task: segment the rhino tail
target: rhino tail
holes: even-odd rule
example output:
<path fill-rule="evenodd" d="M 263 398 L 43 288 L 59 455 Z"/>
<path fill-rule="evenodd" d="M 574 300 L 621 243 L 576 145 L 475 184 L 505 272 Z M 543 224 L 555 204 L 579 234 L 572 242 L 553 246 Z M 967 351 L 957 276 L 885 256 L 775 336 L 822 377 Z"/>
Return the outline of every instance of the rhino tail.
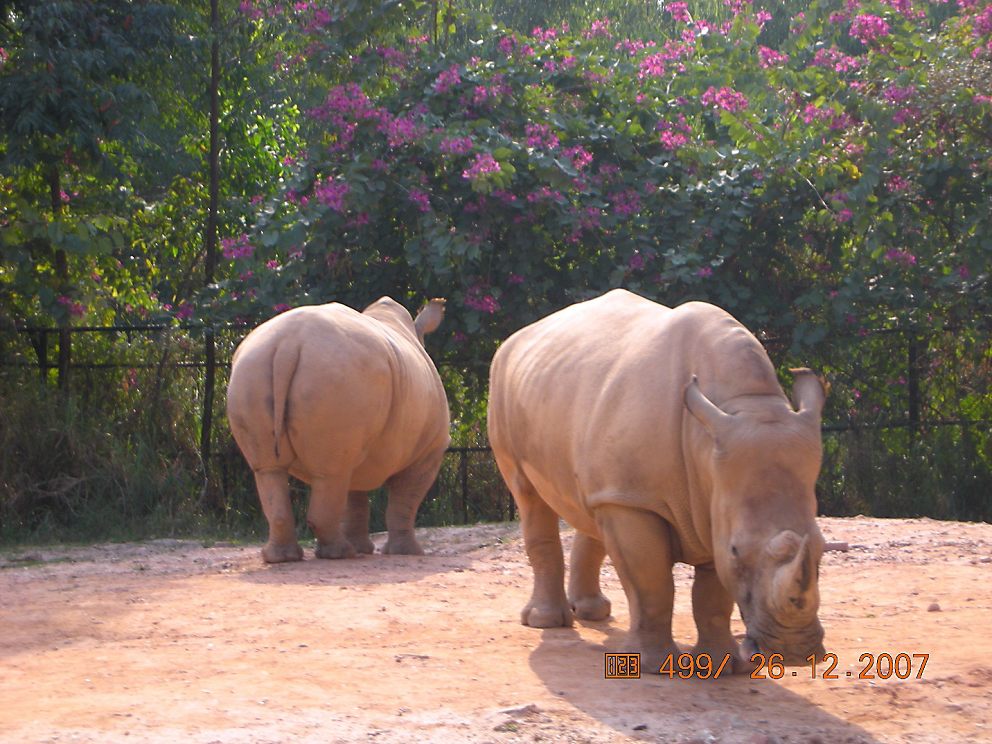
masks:
<path fill-rule="evenodd" d="M 276 458 L 280 457 L 279 444 L 285 428 L 285 420 L 290 386 L 298 366 L 300 355 L 300 344 L 293 344 L 291 349 L 284 347 L 279 348 L 273 358 L 273 373 L 272 377 L 273 391 L 273 419 L 274 449 Z"/>

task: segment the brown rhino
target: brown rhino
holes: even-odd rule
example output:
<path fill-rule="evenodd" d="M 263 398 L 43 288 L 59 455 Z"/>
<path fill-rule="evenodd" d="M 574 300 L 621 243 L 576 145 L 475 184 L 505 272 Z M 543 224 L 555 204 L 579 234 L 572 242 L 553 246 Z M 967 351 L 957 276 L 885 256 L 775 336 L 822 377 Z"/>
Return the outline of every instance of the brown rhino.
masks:
<path fill-rule="evenodd" d="M 445 392 L 436 369 L 423 347 L 423 335 L 436 329 L 444 316 L 444 300 L 430 300 L 414 320 L 408 311 L 392 299 L 383 296 L 360 313 L 339 303 L 296 308 L 269 320 L 251 332 L 235 351 L 227 394 L 227 412 L 233 435 L 253 471 L 259 496 L 269 527 L 269 538 L 261 553 L 267 563 L 302 559 L 290 503 L 288 478 L 289 474 L 312 485 L 306 521 L 317 538 L 317 558 L 350 557 L 375 550 L 369 535 L 368 491 L 387 483 L 389 490 L 386 553 L 423 554 L 413 531 L 417 509 L 435 479 L 449 441 L 449 414 Z"/>
<path fill-rule="evenodd" d="M 623 290 L 614 290 L 598 298 L 570 306 L 516 332 L 498 349 L 491 366 L 488 429 L 497 464 L 519 507 L 525 544 L 534 573 L 534 593 L 522 612 L 522 623 L 537 627 L 569 626 L 573 618 L 602 619 L 610 614 L 610 601 L 600 592 L 599 575 L 604 555 L 609 554 L 628 597 L 631 619 L 630 643 L 654 672 L 669 653 L 680 653 L 672 638 L 673 562 L 696 566 L 692 597 L 698 641 L 692 653 L 710 655 L 715 666 L 729 653 L 736 672 L 754 667 L 744 660 L 756 651 L 782 653 L 788 663 L 801 662 L 811 653 L 823 654 L 823 631 L 818 619 L 818 566 L 825 544 L 816 523 L 815 484 L 821 464 L 820 419 L 826 388 L 810 370 L 795 370 L 794 411 L 760 342 L 729 314 L 710 304 L 693 301 L 672 309 Z M 567 597 L 558 521 L 559 515 L 576 528 Z M 735 599 L 748 632 L 742 651 L 729 630 Z"/>

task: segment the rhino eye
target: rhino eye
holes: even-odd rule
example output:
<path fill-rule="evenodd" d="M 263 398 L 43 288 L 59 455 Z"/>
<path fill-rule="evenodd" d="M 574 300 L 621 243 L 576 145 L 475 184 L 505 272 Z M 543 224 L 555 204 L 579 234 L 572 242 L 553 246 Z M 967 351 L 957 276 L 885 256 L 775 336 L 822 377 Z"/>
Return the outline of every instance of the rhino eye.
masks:
<path fill-rule="evenodd" d="M 732 544 L 731 549 L 731 553 L 734 558 L 738 558 L 739 556 L 739 552 L 736 546 Z"/>

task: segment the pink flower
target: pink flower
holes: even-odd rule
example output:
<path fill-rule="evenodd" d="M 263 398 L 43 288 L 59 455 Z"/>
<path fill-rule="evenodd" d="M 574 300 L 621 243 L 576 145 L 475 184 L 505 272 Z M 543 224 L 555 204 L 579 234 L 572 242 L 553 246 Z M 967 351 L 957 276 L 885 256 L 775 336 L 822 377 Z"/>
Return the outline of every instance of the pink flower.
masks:
<path fill-rule="evenodd" d="M 830 120 L 833 116 L 834 112 L 832 108 L 828 106 L 819 107 L 814 104 L 809 104 L 803 109 L 802 118 L 806 124 L 810 124 L 816 121 Z"/>
<path fill-rule="evenodd" d="M 891 193 L 904 193 L 910 190 L 911 186 L 911 182 L 899 175 L 893 174 L 886 183 L 887 190 Z"/>
<path fill-rule="evenodd" d="M 61 295 L 55 300 L 66 309 L 71 317 L 80 317 L 86 314 L 87 309 L 86 306 L 79 302 L 73 300 L 69 297 L 65 295 Z"/>
<path fill-rule="evenodd" d="M 245 233 L 235 237 L 221 239 L 222 252 L 224 257 L 231 260 L 250 257 L 253 253 L 254 249 Z"/>
<path fill-rule="evenodd" d="M 583 34 L 584 38 L 590 39 L 592 38 L 599 37 L 610 38 L 612 35 L 609 29 L 610 22 L 608 18 L 604 18 L 602 19 L 594 20 L 588 29 Z"/>
<path fill-rule="evenodd" d="M 473 147 L 473 142 L 470 136 L 443 139 L 439 145 L 439 149 L 442 153 L 452 155 L 463 155 L 469 153 Z"/>
<path fill-rule="evenodd" d="M 573 167 L 577 170 L 581 170 L 593 161 L 593 155 L 579 145 L 571 148 L 567 148 L 564 153 L 572 162 Z"/>
<path fill-rule="evenodd" d="M 350 192 L 350 187 L 348 183 L 343 181 L 338 181 L 333 177 L 330 177 L 315 186 L 314 195 L 320 203 L 335 211 L 340 213 L 345 211 L 344 198 Z"/>
<path fill-rule="evenodd" d="M 976 37 L 984 37 L 992 34 L 992 5 L 988 5 L 980 14 L 976 15 L 973 21 L 972 34 Z"/>
<path fill-rule="evenodd" d="M 564 201 L 564 197 L 560 191 L 554 190 L 546 185 L 539 189 L 528 194 L 526 198 L 529 203 L 535 203 L 545 201 L 555 201 L 560 202 Z"/>
<path fill-rule="evenodd" d="M 917 260 L 916 256 L 907 250 L 897 249 L 891 249 L 885 253 L 885 259 L 890 262 L 899 264 L 907 268 L 916 264 Z"/>
<path fill-rule="evenodd" d="M 408 198 L 420 211 L 425 213 L 431 211 L 430 199 L 427 193 L 418 189 L 411 189 L 408 194 Z"/>
<path fill-rule="evenodd" d="M 275 259 L 271 259 L 265 263 L 266 267 L 270 270 L 274 270 L 280 267 L 279 261 Z"/>
<path fill-rule="evenodd" d="M 558 35 L 557 29 L 552 28 L 544 29 L 540 27 L 534 27 L 531 32 L 531 36 L 538 42 L 544 42 L 553 41 Z"/>
<path fill-rule="evenodd" d="M 665 10 L 669 12 L 674 20 L 678 22 L 691 23 L 692 19 L 688 9 L 688 2 L 670 2 L 665 5 Z"/>
<path fill-rule="evenodd" d="M 711 86 L 702 95 L 700 100 L 704 105 L 725 110 L 732 113 L 736 113 L 746 109 L 749 103 L 747 98 L 742 94 L 728 87 L 723 87 L 719 89 Z"/>
<path fill-rule="evenodd" d="M 664 149 L 670 151 L 674 151 L 687 144 L 690 139 L 684 134 L 670 130 L 667 130 L 662 132 L 659 138 L 661 144 Z"/>
<path fill-rule="evenodd" d="M 277 313 L 282 313 L 291 309 L 291 306 L 285 303 L 280 303 L 273 306 L 273 310 Z"/>
<path fill-rule="evenodd" d="M 882 0 L 883 3 L 893 8 L 902 15 L 907 18 L 922 18 L 926 16 L 925 11 L 918 11 L 914 9 L 912 0 Z M 937 0 L 945 2 L 947 0 Z"/>
<path fill-rule="evenodd" d="M 264 11 L 260 8 L 256 8 L 251 0 L 242 0 L 239 6 L 239 11 L 251 20 L 258 20 L 264 16 Z"/>
<path fill-rule="evenodd" d="M 558 148 L 560 144 L 560 140 L 552 130 L 550 125 L 540 124 L 526 124 L 525 127 L 526 140 L 527 146 L 536 149 L 545 148 L 551 150 Z"/>
<path fill-rule="evenodd" d="M 488 292 L 488 285 L 482 283 L 478 283 L 469 288 L 465 296 L 464 302 L 465 306 L 471 309 L 491 315 L 497 312 L 501 307 L 499 301 Z"/>
<path fill-rule="evenodd" d="M 313 26 L 320 28 L 329 25 L 333 20 L 333 19 L 329 11 L 321 8 L 314 11 Z"/>
<path fill-rule="evenodd" d="M 686 119 L 685 114 L 679 114 L 676 122 L 671 122 L 667 120 L 660 120 L 656 126 L 656 130 L 660 132 L 660 141 L 662 145 L 666 150 L 673 151 L 683 146 L 688 143 L 691 132 L 691 128 Z"/>
<path fill-rule="evenodd" d="M 788 55 L 782 53 L 774 49 L 764 46 L 759 46 L 758 50 L 759 60 L 759 64 L 762 68 L 767 69 L 784 65 L 789 59 Z"/>
<path fill-rule="evenodd" d="M 630 217 L 640 212 L 642 207 L 639 195 L 632 188 L 613 195 L 612 205 L 615 211 L 622 217 Z"/>
<path fill-rule="evenodd" d="M 858 70 L 862 65 L 862 60 L 856 57 L 847 56 L 835 47 L 827 49 L 818 49 L 811 64 L 814 66 L 830 68 L 837 72 L 846 72 Z"/>
<path fill-rule="evenodd" d="M 378 130 L 386 134 L 389 147 L 394 148 L 417 141 L 425 134 L 425 125 L 415 120 L 414 115 L 404 115 L 382 121 L 379 125 Z"/>
<path fill-rule="evenodd" d="M 835 220 L 839 223 L 846 223 L 850 221 L 853 217 L 853 213 L 849 208 L 844 208 L 835 213 Z"/>
<path fill-rule="evenodd" d="M 464 179 L 474 181 L 483 178 L 487 175 L 501 172 L 500 166 L 491 153 L 485 152 L 477 154 L 471 166 L 463 171 L 462 176 Z"/>
<path fill-rule="evenodd" d="M 182 302 L 175 312 L 175 316 L 178 320 L 183 321 L 188 320 L 193 314 L 194 308 L 192 304 L 188 302 Z"/>
<path fill-rule="evenodd" d="M 697 270 L 695 273 L 696 276 L 702 278 L 707 278 L 713 276 L 713 269 L 708 266 L 704 266 Z"/>
<path fill-rule="evenodd" d="M 442 72 L 438 76 L 433 86 L 434 92 L 438 94 L 446 93 L 461 82 L 461 77 L 459 69 L 457 65 L 453 66 Z"/>
<path fill-rule="evenodd" d="M 657 53 L 646 56 L 640 63 L 638 77 L 643 80 L 650 77 L 662 77 L 666 74 L 665 57 L 662 53 Z"/>
<path fill-rule="evenodd" d="M 916 87 L 912 85 L 903 87 L 895 85 L 889 85 L 884 90 L 882 94 L 883 98 L 890 103 L 896 104 L 900 104 L 912 98 L 916 93 Z"/>
<path fill-rule="evenodd" d="M 506 280 L 509 285 L 519 285 L 525 283 L 525 278 L 519 274 L 511 273 Z"/>
<path fill-rule="evenodd" d="M 852 22 L 850 30 L 850 35 L 860 41 L 865 45 L 869 45 L 876 40 L 889 35 L 890 31 L 889 24 L 882 18 L 876 15 L 870 14 L 863 14 L 856 17 Z"/>
<path fill-rule="evenodd" d="M 387 64 L 398 67 L 404 67 L 406 63 L 406 55 L 393 47 L 387 46 L 378 46 L 376 52 Z"/>

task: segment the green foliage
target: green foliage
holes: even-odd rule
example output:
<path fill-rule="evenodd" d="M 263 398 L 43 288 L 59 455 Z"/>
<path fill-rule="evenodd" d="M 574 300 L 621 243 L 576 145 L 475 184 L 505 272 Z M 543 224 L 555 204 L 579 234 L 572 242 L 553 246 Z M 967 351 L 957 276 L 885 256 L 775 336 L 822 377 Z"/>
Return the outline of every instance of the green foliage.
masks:
<path fill-rule="evenodd" d="M 835 380 L 827 420 L 860 427 L 910 423 L 914 437 L 879 432 L 835 439 L 823 488 L 836 509 L 918 510 L 936 492 L 935 513 L 967 517 L 987 513 L 990 460 L 985 429 L 926 430 L 927 420 L 992 420 L 989 362 L 992 171 L 992 16 L 981 3 L 922 4 L 890 0 L 649 3 L 585 2 L 451 2 L 222 0 L 216 38 L 204 3 L 58 0 L 0 2 L 0 327 L 184 320 L 248 327 L 292 305 L 338 300 L 359 308 L 387 293 L 413 309 L 429 295 L 449 298 L 446 324 L 427 342 L 450 391 L 454 442 L 482 444 L 486 369 L 497 342 L 523 325 L 572 302 L 621 285 L 667 304 L 702 298 L 724 306 L 774 346 L 777 363 L 816 365 Z M 5 461 L 5 525 L 42 532 L 50 511 L 83 514 L 100 494 L 138 520 L 166 513 L 195 514 L 198 378 L 182 372 L 173 401 L 183 413 L 131 429 L 131 402 L 81 374 L 76 387 L 91 398 L 57 412 L 54 402 L 30 397 L 2 433 L 27 464 Z M 220 265 L 204 289 L 210 53 L 214 37 L 221 49 Z M 113 356 L 117 345 L 76 334 L 75 358 Z M 69 490 L 54 487 L 38 453 L 59 451 Z M 4 343 L 4 361 L 42 359 L 41 348 Z M 36 404 L 46 425 L 29 434 L 18 433 Z M 869 476 L 879 464 L 902 476 L 882 482 Z M 968 465 L 949 475 L 955 452 L 968 453 Z M 258 517 L 238 500 L 233 521 Z M 457 508 L 439 502 L 431 507 L 443 521 Z M 139 382 L 164 389 L 162 374 Z"/>

